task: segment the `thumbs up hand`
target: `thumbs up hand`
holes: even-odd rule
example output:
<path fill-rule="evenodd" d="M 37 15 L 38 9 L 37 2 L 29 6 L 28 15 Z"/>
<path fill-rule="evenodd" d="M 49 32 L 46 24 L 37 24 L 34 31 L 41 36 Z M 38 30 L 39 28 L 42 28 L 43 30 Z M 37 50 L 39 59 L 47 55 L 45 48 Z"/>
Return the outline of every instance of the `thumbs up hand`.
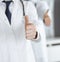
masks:
<path fill-rule="evenodd" d="M 36 26 L 32 23 L 30 23 L 28 19 L 29 19 L 28 16 L 25 16 L 25 27 L 26 39 L 30 40 L 35 39 L 36 35 Z"/>

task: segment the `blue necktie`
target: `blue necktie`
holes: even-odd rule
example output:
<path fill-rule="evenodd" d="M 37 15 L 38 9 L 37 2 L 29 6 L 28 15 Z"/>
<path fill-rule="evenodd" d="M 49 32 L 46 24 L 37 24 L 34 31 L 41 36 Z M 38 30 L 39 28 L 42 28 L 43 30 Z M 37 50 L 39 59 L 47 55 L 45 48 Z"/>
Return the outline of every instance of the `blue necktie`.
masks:
<path fill-rule="evenodd" d="M 5 13 L 8 19 L 10 24 L 11 24 L 11 13 L 9 9 L 9 6 L 12 1 L 4 1 L 2 2 L 6 3 L 6 9 Z"/>

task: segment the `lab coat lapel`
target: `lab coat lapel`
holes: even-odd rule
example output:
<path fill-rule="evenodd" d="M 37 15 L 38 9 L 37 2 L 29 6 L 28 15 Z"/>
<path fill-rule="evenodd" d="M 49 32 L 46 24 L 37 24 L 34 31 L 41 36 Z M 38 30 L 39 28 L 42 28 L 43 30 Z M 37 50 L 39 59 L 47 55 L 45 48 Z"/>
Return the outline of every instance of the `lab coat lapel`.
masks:
<path fill-rule="evenodd" d="M 0 6 L 0 21 L 8 25 L 9 27 L 9 23 L 7 18 L 5 14 L 5 9 L 1 4 Z M 2 5 L 2 2 L 0 2 L 1 3 Z"/>
<path fill-rule="evenodd" d="M 23 21 L 23 12 L 22 5 L 20 1 L 16 1 L 18 2 L 14 2 L 14 7 L 12 13 L 12 17 L 11 21 L 12 21 L 11 25 L 16 28 L 16 27 L 21 25 Z"/>

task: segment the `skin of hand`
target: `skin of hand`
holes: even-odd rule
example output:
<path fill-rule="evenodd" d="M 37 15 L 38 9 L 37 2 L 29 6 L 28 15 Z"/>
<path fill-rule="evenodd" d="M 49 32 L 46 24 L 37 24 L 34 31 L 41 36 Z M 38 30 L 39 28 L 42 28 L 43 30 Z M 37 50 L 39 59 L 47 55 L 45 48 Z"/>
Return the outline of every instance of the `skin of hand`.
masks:
<path fill-rule="evenodd" d="M 25 19 L 25 29 L 26 39 L 30 40 L 35 39 L 36 35 L 36 27 L 32 22 L 31 24 L 28 20 L 28 16 L 26 16 Z"/>
<path fill-rule="evenodd" d="M 48 11 L 47 11 L 44 16 L 44 22 L 46 26 L 50 26 L 51 21 L 49 16 L 48 15 Z"/>

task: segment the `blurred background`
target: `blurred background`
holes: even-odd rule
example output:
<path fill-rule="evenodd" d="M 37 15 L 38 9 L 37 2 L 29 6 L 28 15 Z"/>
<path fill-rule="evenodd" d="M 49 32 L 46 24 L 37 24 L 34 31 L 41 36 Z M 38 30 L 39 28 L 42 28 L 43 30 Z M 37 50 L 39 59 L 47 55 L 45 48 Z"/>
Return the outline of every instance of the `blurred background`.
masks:
<path fill-rule="evenodd" d="M 37 5 L 39 1 L 43 1 L 47 2 L 47 3 L 49 7 L 49 13 L 48 13 L 51 20 L 51 25 L 49 27 L 45 26 L 45 29 L 47 38 L 53 38 L 60 37 L 60 28 L 59 30 L 60 24 L 60 20 L 59 22 L 60 18 L 60 6 L 59 8 L 60 4 L 60 0 L 30 0 L 31 1 L 36 5 Z M 29 1 L 29 0 L 25 0 L 28 1 Z M 41 9 L 40 7 L 39 9 Z"/>
<path fill-rule="evenodd" d="M 51 25 L 50 26 L 46 26 L 44 25 L 45 28 L 46 38 L 47 38 L 47 42 L 46 42 L 46 45 L 48 50 L 48 62 L 60 62 L 60 0 L 31 0 L 35 4 L 35 7 L 38 4 L 39 1 L 45 1 L 47 4 L 49 8 L 49 11 L 48 14 L 51 20 Z M 41 59 L 38 57 L 39 59 L 38 60 Z M 40 61 L 37 61 L 37 62 L 40 62 Z M 41 8 L 38 8 L 41 9 Z M 38 12 L 38 13 L 40 13 Z M 39 45 L 40 45 L 40 44 Z M 39 50 L 39 49 L 38 49 Z M 38 53 L 38 52 L 37 53 Z M 38 54 L 37 54 L 38 55 Z M 42 61 L 41 62 L 42 62 Z"/>

